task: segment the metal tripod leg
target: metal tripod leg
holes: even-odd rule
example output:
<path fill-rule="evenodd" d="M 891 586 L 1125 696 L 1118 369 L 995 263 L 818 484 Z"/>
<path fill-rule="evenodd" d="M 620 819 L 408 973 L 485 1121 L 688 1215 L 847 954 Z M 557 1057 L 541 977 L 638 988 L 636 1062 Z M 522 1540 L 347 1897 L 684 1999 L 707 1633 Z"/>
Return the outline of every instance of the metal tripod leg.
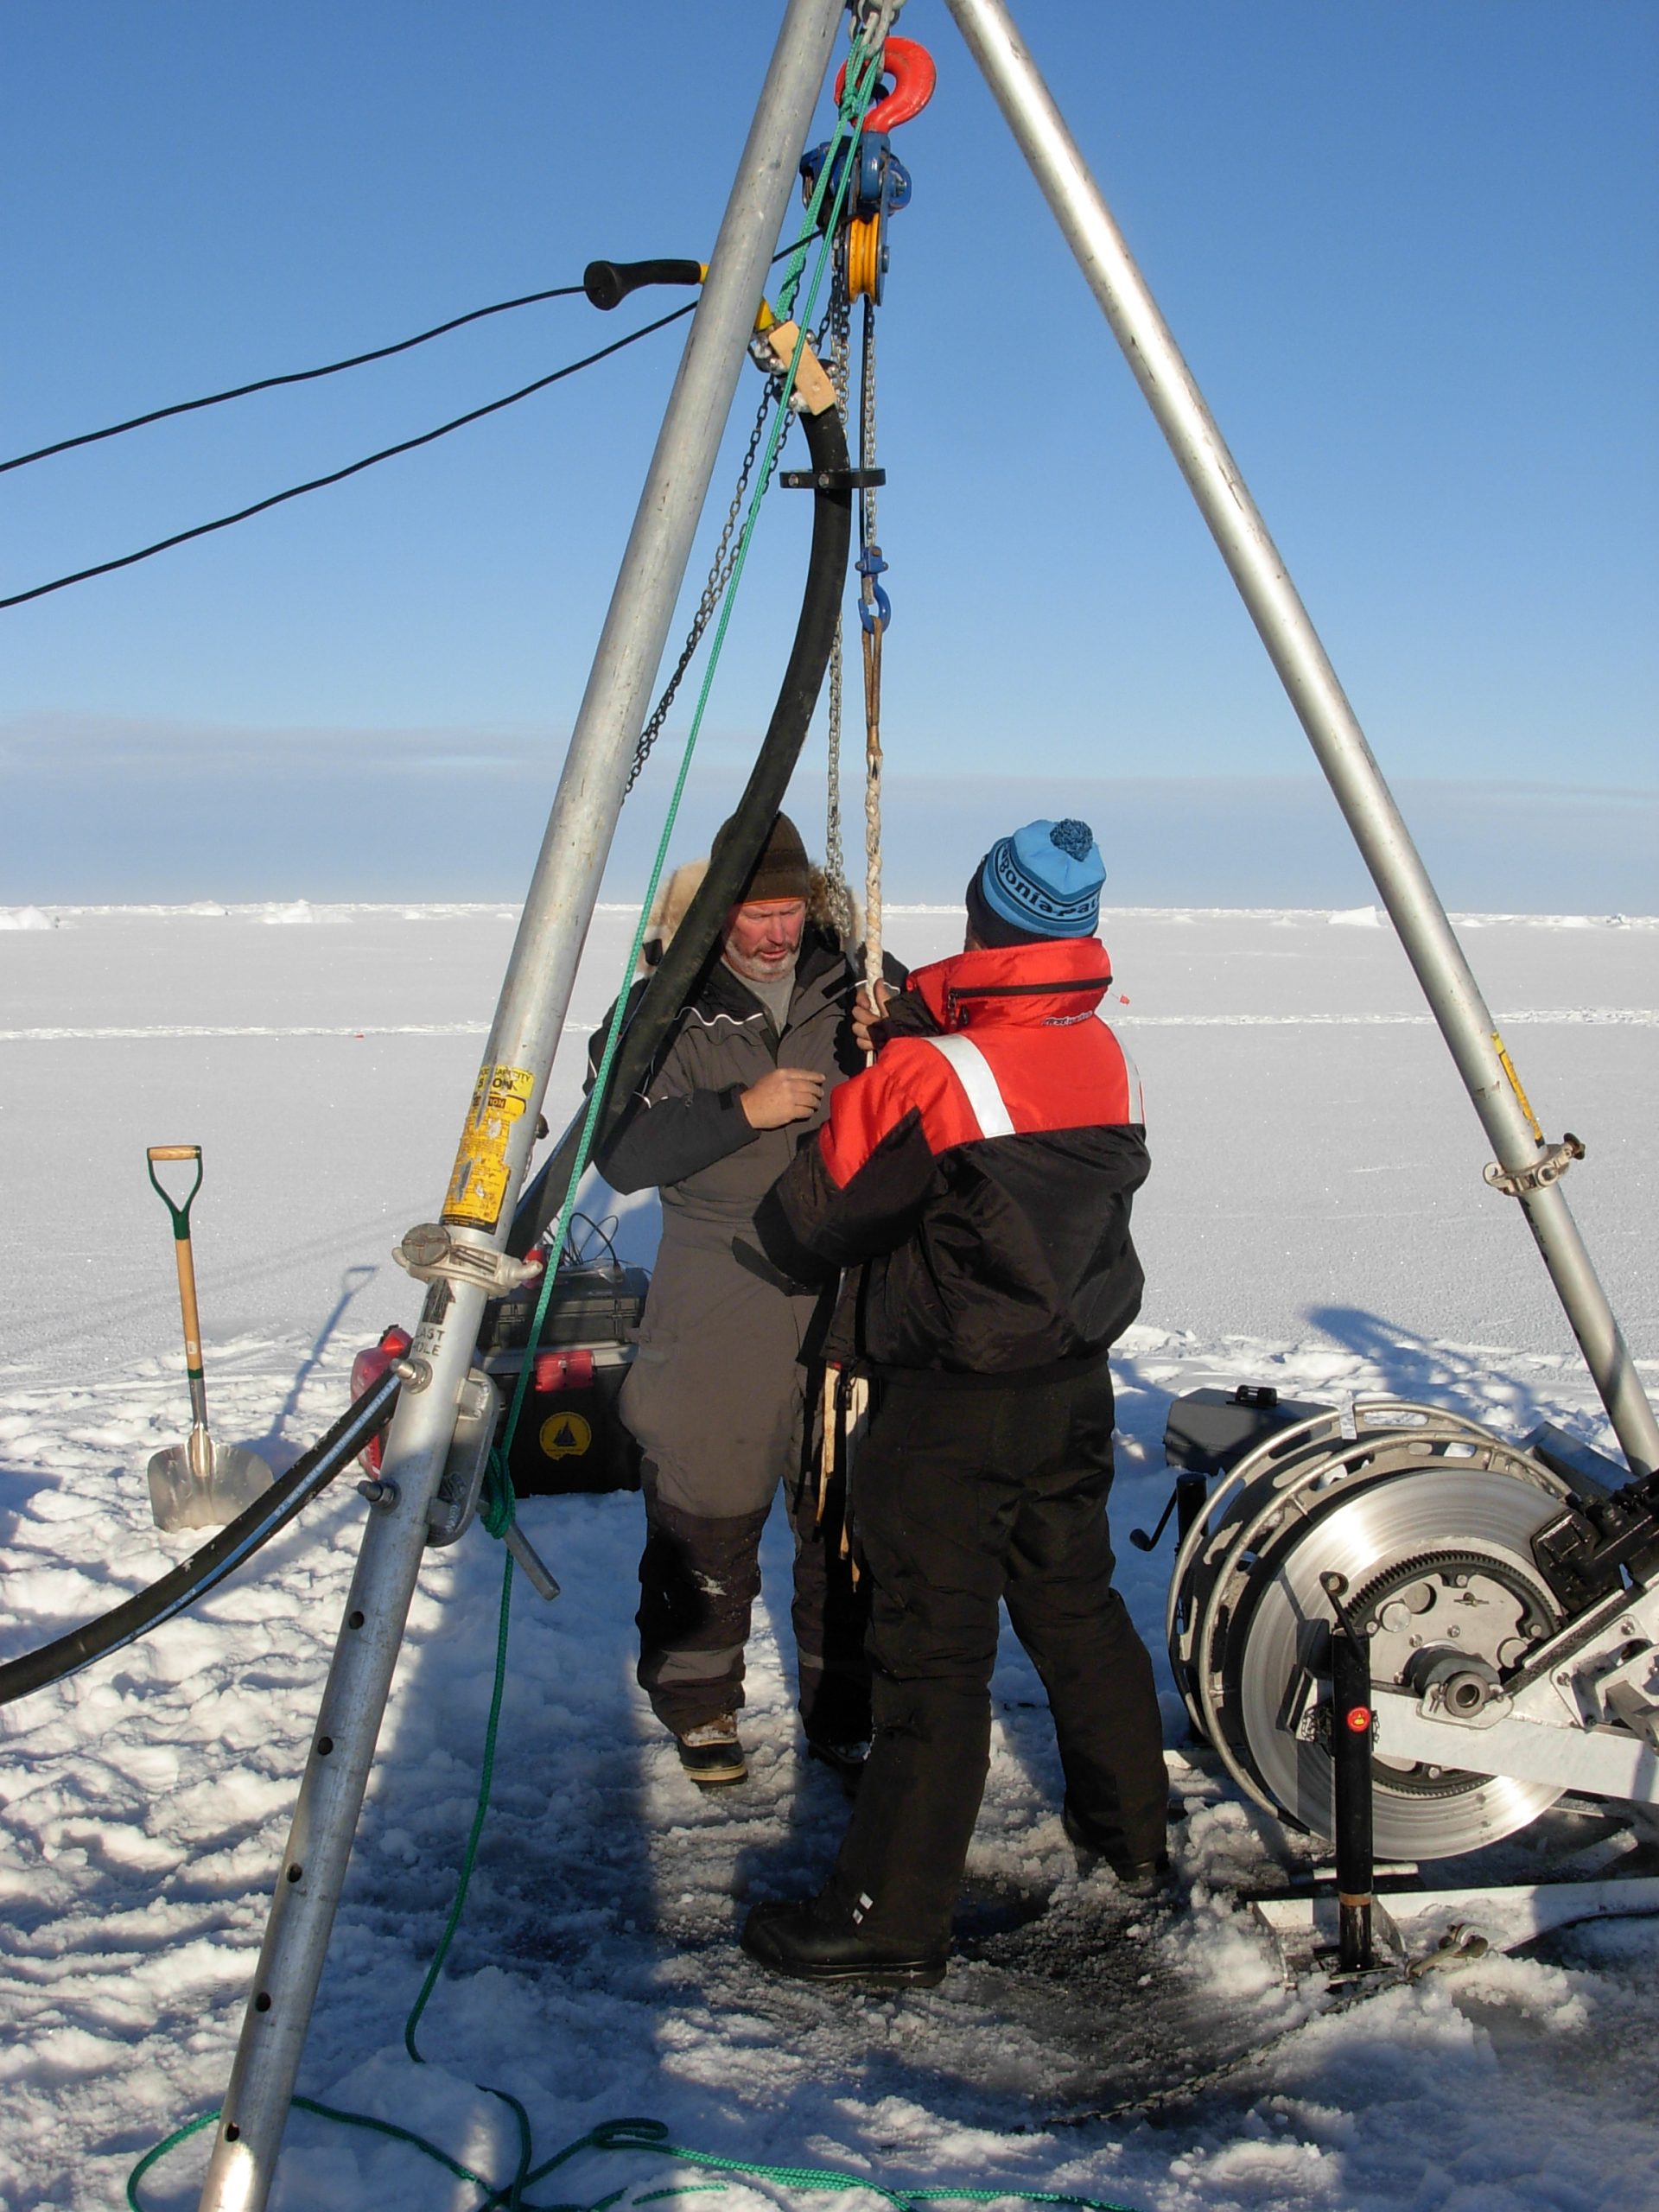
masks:
<path fill-rule="evenodd" d="M 429 1501 L 442 1469 L 494 1262 L 506 1236 L 641 725 L 802 149 L 835 42 L 843 0 L 789 0 L 644 489 L 574 734 L 501 994 L 443 1214 L 454 1263 L 433 1286 L 387 1443 L 382 1477 L 392 1501 L 369 1518 L 200 2204 L 203 2212 L 257 2212 L 266 2202 L 369 1770 L 423 1548 Z"/>
<path fill-rule="evenodd" d="M 1002 0 L 946 0 L 1135 376 L 1224 556 L 1364 858 L 1503 1168 L 1514 1172 L 1538 1165 L 1541 1142 L 1507 1064 L 1489 1010 L 1375 759 L 1280 556 L 1181 353 Z M 1636 1471 L 1659 1467 L 1659 1427 L 1559 1183 L 1521 1198 L 1520 1202 L 1618 1440 Z"/>

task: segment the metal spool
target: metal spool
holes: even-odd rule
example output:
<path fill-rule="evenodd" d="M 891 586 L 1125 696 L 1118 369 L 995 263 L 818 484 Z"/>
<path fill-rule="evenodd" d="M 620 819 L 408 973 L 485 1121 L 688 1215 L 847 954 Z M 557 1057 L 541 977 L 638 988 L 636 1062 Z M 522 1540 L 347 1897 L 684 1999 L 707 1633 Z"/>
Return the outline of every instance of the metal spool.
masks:
<path fill-rule="evenodd" d="M 1561 1608 L 1532 1560 L 1531 1537 L 1558 1513 L 1567 1486 L 1540 1461 L 1455 1414 L 1392 1399 L 1357 1403 L 1347 1435 L 1335 1410 L 1271 1437 L 1217 1485 L 1179 1549 L 1171 1586 L 1166 1625 L 1172 1665 L 1194 1727 L 1213 1745 L 1240 1785 L 1270 1813 L 1327 1838 L 1332 1832 L 1332 1764 L 1311 1693 L 1332 1613 L 1319 1576 L 1334 1570 L 1346 1578 L 1348 1610 L 1368 1637 L 1374 1682 L 1423 1689 L 1431 1680 L 1449 1685 L 1448 1696 L 1478 1700 L 1560 1624 Z M 1561 1794 L 1554 1786 L 1392 1763 L 1377 1758 L 1373 1763 L 1376 1848 L 1382 1857 L 1421 1861 L 1475 1849 L 1524 1827 Z"/>

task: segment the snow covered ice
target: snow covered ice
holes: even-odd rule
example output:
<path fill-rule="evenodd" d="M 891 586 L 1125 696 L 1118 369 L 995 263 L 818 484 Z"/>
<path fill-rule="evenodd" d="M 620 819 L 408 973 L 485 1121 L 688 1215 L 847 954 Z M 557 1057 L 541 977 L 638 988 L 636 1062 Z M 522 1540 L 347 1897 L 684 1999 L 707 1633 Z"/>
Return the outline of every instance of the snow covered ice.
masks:
<path fill-rule="evenodd" d="M 1657 1929 L 1641 1921 L 1589 1929 L 1306 2025 L 1210 2094 L 1154 2122 L 1049 2124 L 1299 2025 L 1309 2011 L 1235 1901 L 1293 1846 L 1184 1747 L 1179 1706 L 1164 1678 L 1186 1911 L 1127 1918 L 1109 1876 L 1079 1880 L 1058 1827 L 1058 1773 L 1038 1684 L 1010 1637 L 997 1673 L 995 1758 L 962 1922 L 963 1956 L 941 1990 L 894 1998 L 826 1993 L 768 1981 L 734 1949 L 743 1902 L 810 1886 L 832 1854 L 844 1809 L 832 1777 L 803 1762 L 788 1687 L 785 1532 L 771 1531 L 746 1722 L 753 1780 L 714 1800 L 689 1785 L 631 1680 L 637 1498 L 528 1501 L 524 1525 L 565 1590 L 550 1608 L 518 1584 L 495 1797 L 466 1921 L 421 2031 L 428 2067 L 410 2069 L 400 2030 L 442 1926 L 474 1803 L 493 1650 L 500 1554 L 480 1533 L 425 1566 L 300 2082 L 307 2094 L 416 2126 L 478 2171 L 512 2172 L 514 2125 L 484 2081 L 524 2101 L 543 2154 L 613 2114 L 655 2114 L 678 2141 L 766 2163 L 830 2164 L 888 2183 L 1066 2190 L 1147 2209 L 1580 2212 L 1659 2204 Z M 150 1526 L 143 1466 L 188 1427 L 168 1228 L 143 1173 L 147 1143 L 201 1142 L 207 1174 L 194 1219 L 215 1430 L 288 1465 L 343 1407 L 352 1351 L 416 1305 L 388 1250 L 441 1193 L 516 918 L 510 907 L 340 906 L 299 902 L 259 907 L 28 908 L 1 914 L 0 1113 L 9 1262 L 0 1363 L 0 1657 L 32 1649 L 160 1576 L 199 1541 Z M 1118 1363 L 1123 1449 L 1114 1506 L 1124 1589 L 1160 1664 L 1168 1541 L 1148 1559 L 1126 1542 L 1162 1505 L 1161 1435 L 1168 1396 L 1204 1383 L 1265 1380 L 1304 1397 L 1390 1388 L 1520 1433 L 1547 1417 L 1608 1448 L 1599 1408 L 1516 1208 L 1483 1187 L 1484 1141 L 1389 929 L 1378 914 L 1192 911 L 1107 914 L 1116 1020 L 1146 1081 L 1155 1170 L 1136 1212 L 1148 1297 Z M 197 1610 L 65 1684 L 5 1709 L 0 1830 L 0 2205 L 8 2212 L 114 2206 L 138 2153 L 220 2096 L 365 1510 L 343 1481 Z M 1645 1376 L 1659 1379 L 1653 1132 L 1659 1121 L 1659 923 L 1639 918 L 1471 917 L 1470 953 L 1545 1127 L 1587 1141 L 1567 1191 Z M 477 2194 L 398 2145 L 295 2115 L 273 2202 L 284 2212 L 467 2207 Z M 645 2157 L 573 2164 L 557 2191 L 576 2200 L 717 2177 Z M 612 995 L 632 916 L 597 916 L 569 1026 L 586 1031 Z M 958 916 L 894 909 L 889 938 L 912 961 L 950 950 Z M 206 2151 L 197 2138 L 145 2182 L 150 2204 L 193 2206 Z M 655 1205 L 622 1210 L 624 1256 L 650 1257 Z M 549 1108 L 556 1124 L 574 1102 L 579 1035 L 570 1037 Z M 781 2190 L 727 2177 L 733 2210 Z M 1525 1837 L 1502 1847 L 1498 1876 L 1528 1865 Z"/>

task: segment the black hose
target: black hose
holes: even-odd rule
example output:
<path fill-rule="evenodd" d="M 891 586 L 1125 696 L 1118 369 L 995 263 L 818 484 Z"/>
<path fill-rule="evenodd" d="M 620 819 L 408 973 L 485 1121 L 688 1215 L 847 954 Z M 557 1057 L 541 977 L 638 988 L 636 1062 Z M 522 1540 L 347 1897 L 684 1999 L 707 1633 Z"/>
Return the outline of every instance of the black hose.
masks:
<path fill-rule="evenodd" d="M 331 1428 L 251 1505 L 165 1577 L 94 1621 L 0 1666 L 0 1706 L 9 1703 L 76 1673 L 96 1660 L 137 1640 L 207 1595 L 313 1500 L 385 1425 L 399 1392 L 398 1378 L 388 1370 L 359 1396 Z"/>
<path fill-rule="evenodd" d="M 812 536 L 805 587 L 793 644 L 766 736 L 732 821 L 732 833 L 709 869 L 633 1010 L 617 1049 L 594 1134 L 594 1157 L 601 1155 L 627 1099 L 643 1080 L 665 1035 L 692 995 L 715 950 L 724 916 L 735 901 L 761 852 L 799 759 L 833 648 L 851 543 L 851 489 L 814 486 Z M 505 1249 L 522 1257 L 556 1217 L 575 1163 L 585 1109 L 567 1128 L 521 1196 Z M 814 476 L 843 477 L 849 466 L 844 428 L 836 409 L 802 418 Z"/>

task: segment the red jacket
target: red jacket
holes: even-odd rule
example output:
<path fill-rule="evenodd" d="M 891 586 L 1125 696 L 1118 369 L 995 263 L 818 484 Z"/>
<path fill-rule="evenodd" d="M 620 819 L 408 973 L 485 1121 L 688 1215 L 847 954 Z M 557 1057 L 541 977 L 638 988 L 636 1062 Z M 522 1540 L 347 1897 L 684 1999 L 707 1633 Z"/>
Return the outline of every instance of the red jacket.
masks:
<path fill-rule="evenodd" d="M 836 1090 L 829 1120 L 773 1189 L 773 1250 L 783 1257 L 779 1217 L 796 1248 L 844 1268 L 865 1262 L 830 1348 L 873 1369 L 994 1382 L 1046 1380 L 1102 1355 L 1138 1312 L 1143 1278 L 1129 1234 L 1130 1198 L 1147 1173 L 1143 1107 L 1135 1071 L 1096 1010 L 1111 979 L 1107 955 L 1097 940 L 1067 939 L 964 953 L 912 974 L 874 1065 Z"/>

